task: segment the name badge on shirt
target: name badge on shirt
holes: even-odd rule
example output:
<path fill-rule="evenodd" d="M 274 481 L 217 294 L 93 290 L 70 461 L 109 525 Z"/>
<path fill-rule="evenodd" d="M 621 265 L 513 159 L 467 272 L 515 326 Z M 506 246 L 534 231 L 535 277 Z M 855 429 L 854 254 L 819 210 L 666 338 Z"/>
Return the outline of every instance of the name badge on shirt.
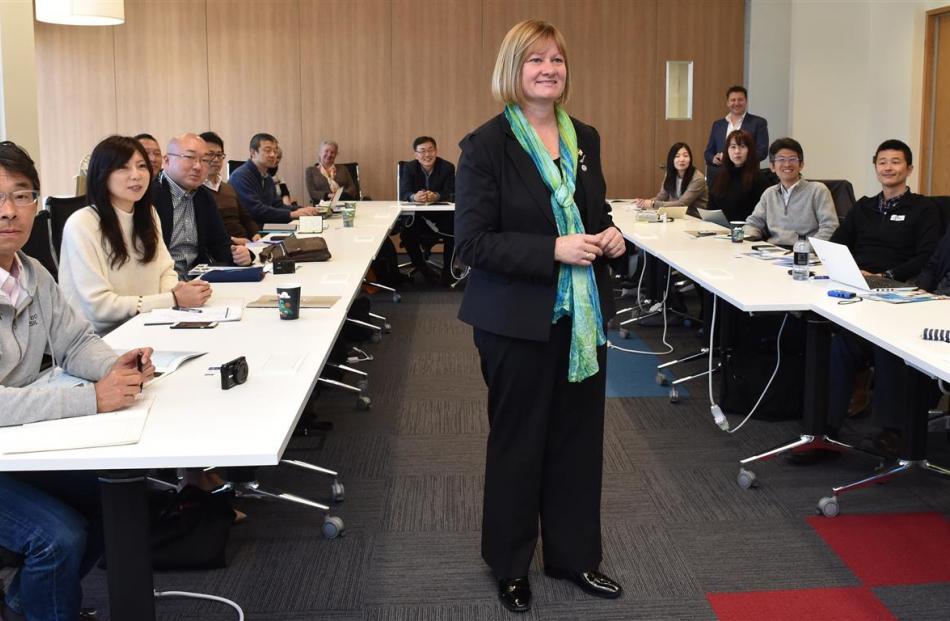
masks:
<path fill-rule="evenodd" d="M 904 214 L 893 214 L 889 217 L 891 221 L 901 222 L 905 220 L 906 215 Z"/>

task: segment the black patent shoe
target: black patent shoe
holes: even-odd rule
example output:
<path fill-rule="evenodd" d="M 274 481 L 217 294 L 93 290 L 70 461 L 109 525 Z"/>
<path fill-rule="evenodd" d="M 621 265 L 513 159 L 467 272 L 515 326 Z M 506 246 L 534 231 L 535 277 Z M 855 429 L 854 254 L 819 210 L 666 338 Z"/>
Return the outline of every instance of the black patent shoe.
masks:
<path fill-rule="evenodd" d="M 499 598 L 501 602 L 509 611 L 516 612 L 526 612 L 530 610 L 531 606 L 531 591 L 527 576 L 518 578 L 498 580 L 499 592 Z"/>
<path fill-rule="evenodd" d="M 603 598 L 611 599 L 618 598 L 622 592 L 622 587 L 615 581 L 609 577 L 597 571 L 590 571 L 578 572 L 563 570 L 556 568 L 545 568 L 545 574 L 553 578 L 569 580 L 591 595 Z"/>

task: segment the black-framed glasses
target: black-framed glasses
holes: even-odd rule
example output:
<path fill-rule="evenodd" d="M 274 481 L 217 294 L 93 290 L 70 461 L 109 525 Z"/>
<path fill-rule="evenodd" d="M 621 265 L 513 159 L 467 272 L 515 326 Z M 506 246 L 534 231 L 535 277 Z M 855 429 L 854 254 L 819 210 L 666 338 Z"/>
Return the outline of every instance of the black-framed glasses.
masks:
<path fill-rule="evenodd" d="M 797 157 L 778 157 L 773 160 L 773 162 L 780 165 L 785 164 L 798 164 L 801 160 Z"/>
<path fill-rule="evenodd" d="M 427 148 L 425 149 L 416 149 L 415 152 L 416 153 L 420 155 L 429 155 L 437 153 L 435 148 Z"/>
<path fill-rule="evenodd" d="M 0 206 L 9 199 L 14 205 L 14 206 L 22 208 L 34 205 L 37 201 L 39 196 L 39 192 L 34 190 L 17 190 L 8 193 L 0 192 Z"/>
<path fill-rule="evenodd" d="M 213 158 L 206 157 L 204 158 L 200 158 L 196 155 L 184 154 L 172 153 L 170 152 L 166 155 L 178 157 L 186 160 L 192 164 L 199 162 L 204 165 L 210 165 L 214 161 Z"/>

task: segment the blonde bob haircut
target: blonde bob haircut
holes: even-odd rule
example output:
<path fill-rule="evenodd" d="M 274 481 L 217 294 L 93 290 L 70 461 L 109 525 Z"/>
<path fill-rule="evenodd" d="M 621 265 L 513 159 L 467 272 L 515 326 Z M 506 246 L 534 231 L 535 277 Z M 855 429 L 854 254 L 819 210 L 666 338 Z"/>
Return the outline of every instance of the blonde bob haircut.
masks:
<path fill-rule="evenodd" d="M 564 59 L 566 77 L 563 91 L 556 104 L 564 104 L 568 99 L 570 90 L 571 78 L 567 51 L 564 37 L 556 27 L 549 23 L 538 20 L 525 20 L 512 27 L 505 36 L 501 44 L 493 71 L 491 83 L 492 95 L 497 101 L 507 104 L 515 103 L 522 105 L 526 102 L 522 84 L 522 68 L 529 54 L 542 42 L 553 41 Z"/>

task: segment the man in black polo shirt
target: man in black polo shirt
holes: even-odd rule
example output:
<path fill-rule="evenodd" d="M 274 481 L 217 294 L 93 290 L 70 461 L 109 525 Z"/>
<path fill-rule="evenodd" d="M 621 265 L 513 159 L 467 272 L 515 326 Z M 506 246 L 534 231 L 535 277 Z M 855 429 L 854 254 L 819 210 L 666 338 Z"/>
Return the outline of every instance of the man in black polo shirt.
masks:
<path fill-rule="evenodd" d="M 942 232 L 942 219 L 938 206 L 927 197 L 911 192 L 906 180 L 913 170 L 911 149 L 903 141 L 892 139 L 881 142 L 872 161 L 883 190 L 877 195 L 860 199 L 847 215 L 830 240 L 848 246 L 864 275 L 881 275 L 903 281 L 914 281 L 934 252 Z M 904 400 L 903 360 L 846 330 L 834 335 L 832 342 L 828 418 L 829 434 L 835 437 L 847 413 L 857 373 L 872 365 L 875 369 L 875 383 L 872 408 L 875 423 L 882 427 L 882 431 L 874 440 L 874 449 L 886 455 L 895 455 L 899 447 L 899 432 Z M 790 456 L 792 463 L 807 464 L 838 454 L 827 451 L 817 450 Z"/>

